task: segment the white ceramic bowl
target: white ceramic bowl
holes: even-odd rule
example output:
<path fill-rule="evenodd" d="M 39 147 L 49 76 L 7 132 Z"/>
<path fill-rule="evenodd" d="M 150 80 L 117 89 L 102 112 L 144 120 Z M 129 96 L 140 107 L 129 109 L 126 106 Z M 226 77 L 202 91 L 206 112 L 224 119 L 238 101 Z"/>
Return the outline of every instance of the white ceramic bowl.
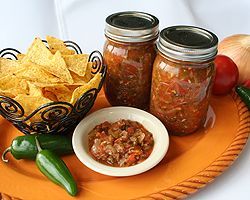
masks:
<path fill-rule="evenodd" d="M 161 121 L 149 113 L 136 108 L 126 107 L 112 107 L 99 110 L 91 114 L 86 117 L 79 123 L 74 131 L 72 140 L 74 152 L 80 161 L 89 168 L 99 173 L 111 176 L 129 176 L 139 174 L 148 170 L 152 168 L 156 165 L 162 160 L 166 153 L 168 149 L 169 145 L 169 138 L 168 133 L 165 127 L 161 122 Z M 105 121 L 114 122 L 121 119 L 127 119 L 139 122 L 150 132 L 153 134 L 154 142 L 154 147 L 152 152 L 148 158 L 144 161 L 136 165 L 127 167 L 115 167 L 104 165 L 93 159 L 89 153 L 88 146 L 88 133 L 97 125 Z"/>

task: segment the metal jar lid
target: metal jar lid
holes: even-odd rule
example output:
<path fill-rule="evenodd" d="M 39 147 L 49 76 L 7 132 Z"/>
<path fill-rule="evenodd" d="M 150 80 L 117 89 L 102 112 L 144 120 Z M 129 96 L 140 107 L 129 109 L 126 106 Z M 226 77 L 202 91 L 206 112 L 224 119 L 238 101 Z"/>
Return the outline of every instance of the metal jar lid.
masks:
<path fill-rule="evenodd" d="M 159 31 L 159 20 L 154 16 L 153 15 L 141 12 L 131 11 L 127 11 L 129 12 L 121 12 L 113 14 L 107 17 L 106 20 L 105 35 L 108 37 L 117 41 L 126 42 L 143 42 L 155 39 L 158 37 Z"/>
<path fill-rule="evenodd" d="M 192 26 L 173 26 L 164 29 L 161 31 L 159 41 L 157 45 L 159 51 L 165 55 L 171 58 L 178 60 L 187 61 L 202 62 L 210 60 L 215 57 L 217 53 L 217 49 L 218 39 L 216 35 L 209 31 L 204 29 Z"/>

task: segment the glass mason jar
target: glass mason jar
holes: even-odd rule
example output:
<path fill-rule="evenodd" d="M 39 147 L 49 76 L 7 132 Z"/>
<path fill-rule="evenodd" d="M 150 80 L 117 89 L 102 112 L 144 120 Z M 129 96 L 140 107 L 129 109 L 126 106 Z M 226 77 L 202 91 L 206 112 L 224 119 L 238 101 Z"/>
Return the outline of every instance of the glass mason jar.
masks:
<path fill-rule="evenodd" d="M 159 32 L 158 27 L 159 22 L 157 18 L 149 14 L 140 12 L 122 12 L 120 13 L 116 13 L 107 17 L 106 22 L 105 34 L 106 38 L 103 55 L 105 64 L 107 65 L 107 73 L 104 85 L 104 90 L 106 97 L 111 105 L 116 106 L 118 105 L 136 107 L 145 110 L 149 108 L 150 93 L 153 63 L 156 55 L 156 40 L 158 37 Z"/>
<path fill-rule="evenodd" d="M 197 130 L 204 124 L 209 104 L 210 93 L 215 71 L 214 64 L 214 59 L 217 53 L 218 38 L 212 33 L 206 30 L 197 27 L 187 26 L 172 26 L 161 31 L 159 41 L 157 45 L 159 51 L 154 62 L 152 80 L 150 107 L 150 112 L 160 119 L 165 125 L 171 134 L 176 135 L 184 135 L 189 134 Z"/>

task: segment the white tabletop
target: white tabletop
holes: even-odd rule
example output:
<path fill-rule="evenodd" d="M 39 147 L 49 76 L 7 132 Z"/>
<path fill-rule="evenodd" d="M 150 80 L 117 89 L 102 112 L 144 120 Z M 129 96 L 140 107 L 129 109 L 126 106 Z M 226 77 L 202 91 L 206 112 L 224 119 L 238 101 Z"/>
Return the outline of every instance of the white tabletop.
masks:
<path fill-rule="evenodd" d="M 250 34 L 250 0 L 141 0 L 129 0 L 125 1 L 111 0 L 36 0 L 5 0 L 1 0 L 0 13 L 0 49 L 7 47 L 15 47 L 23 52 L 36 36 L 43 38 L 47 35 L 52 35 L 64 39 L 69 39 L 77 42 L 82 48 L 83 52 L 90 52 L 96 49 L 102 51 L 102 47 L 104 42 L 104 28 L 105 18 L 112 13 L 129 10 L 142 11 L 150 13 L 158 17 L 160 21 L 160 29 L 173 25 L 193 25 L 202 27 L 208 29 L 217 34 L 220 40 L 229 35 L 239 33 Z M 250 199 L 250 144 L 248 143 L 240 156 L 232 166 L 212 183 L 197 193 L 187 199 L 193 200 L 233 200 L 237 199 L 241 200 Z"/>

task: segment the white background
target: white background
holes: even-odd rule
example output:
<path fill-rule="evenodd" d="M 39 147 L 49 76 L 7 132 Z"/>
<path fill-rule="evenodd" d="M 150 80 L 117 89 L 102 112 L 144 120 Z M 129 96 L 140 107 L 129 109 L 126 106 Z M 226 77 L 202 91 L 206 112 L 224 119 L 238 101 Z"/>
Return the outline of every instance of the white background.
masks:
<path fill-rule="evenodd" d="M 127 0 L 125 1 L 113 0 L 23 0 L 0 0 L 0 50 L 6 47 L 13 47 L 25 52 L 28 46 L 36 36 L 43 38 L 47 35 L 51 35 L 59 37 L 63 39 L 69 39 L 77 42 L 81 47 L 83 51 L 89 53 L 96 49 L 102 51 L 102 47 L 105 39 L 103 33 L 105 22 L 105 18 L 112 13 L 120 11 L 132 10 L 148 12 L 158 17 L 160 21 L 160 29 L 173 25 L 196 25 L 208 29 L 217 34 L 220 40 L 229 35 L 239 33 L 250 34 L 250 0 L 135 0 Z M 250 144 L 248 144 L 241 155 L 237 160 L 232 167 L 219 177 L 214 182 L 195 194 L 188 198 L 192 200 L 241 200 L 250 199 Z"/>

